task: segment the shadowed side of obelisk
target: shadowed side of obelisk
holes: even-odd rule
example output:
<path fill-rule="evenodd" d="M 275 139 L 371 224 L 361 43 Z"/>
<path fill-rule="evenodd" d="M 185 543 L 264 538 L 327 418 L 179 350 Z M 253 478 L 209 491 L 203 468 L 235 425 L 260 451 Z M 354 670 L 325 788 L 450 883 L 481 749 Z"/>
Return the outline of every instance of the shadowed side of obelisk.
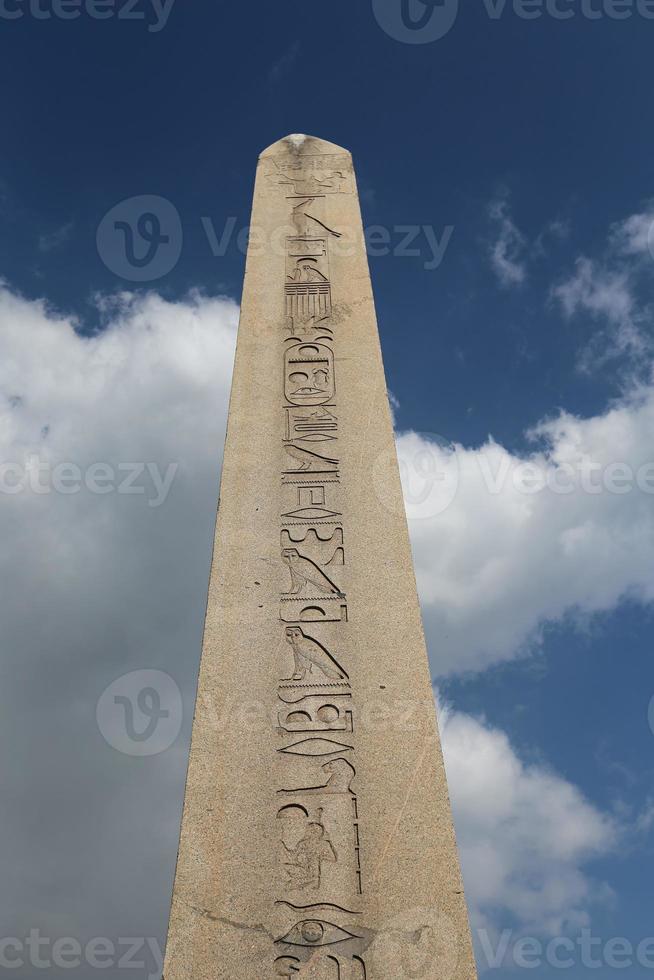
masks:
<path fill-rule="evenodd" d="M 315 980 L 473 980 L 475 972 L 408 539 L 352 159 L 342 147 L 308 136 L 294 134 L 263 151 L 257 173 L 194 730 L 165 971 L 166 980 L 264 980 L 269 977 L 300 977 Z"/>

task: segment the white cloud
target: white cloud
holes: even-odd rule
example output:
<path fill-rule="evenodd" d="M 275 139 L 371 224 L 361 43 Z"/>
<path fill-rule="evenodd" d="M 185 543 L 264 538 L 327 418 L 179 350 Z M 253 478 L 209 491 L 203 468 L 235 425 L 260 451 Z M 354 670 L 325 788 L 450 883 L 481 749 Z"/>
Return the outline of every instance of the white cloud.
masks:
<path fill-rule="evenodd" d="M 389 388 L 387 394 L 390 408 L 393 420 L 393 424 L 395 424 L 396 416 L 401 406 L 399 400 Z"/>
<path fill-rule="evenodd" d="M 594 343 L 584 352 L 580 362 L 582 367 L 588 368 L 598 361 L 621 354 L 640 355 L 646 351 L 648 344 L 643 328 L 646 317 L 639 307 L 635 291 L 632 270 L 621 265 L 613 268 L 603 266 L 587 258 L 583 257 L 577 260 L 575 274 L 552 289 L 552 294 L 560 303 L 566 316 L 570 318 L 580 313 L 589 313 L 595 320 L 605 318 L 609 327 L 609 333 L 595 338 Z M 598 357 L 598 349 L 603 349 Z"/>
<path fill-rule="evenodd" d="M 180 469 L 164 505 L 148 508 L 150 496 L 81 493 L 2 495 L 0 571 L 3 582 L 3 630 L 6 674 L 29 678 L 26 699 L 18 704 L 13 684 L 0 689 L 0 708 L 20 732 L 2 756 L 5 801 L 1 815 L 13 849 L 4 866 L 6 902 L 0 899 L 0 920 L 5 935 L 22 934 L 35 923 L 71 934 L 154 935 L 164 927 L 180 817 L 171 801 L 181 798 L 185 762 L 183 744 L 143 770 L 104 745 L 94 723 L 95 702 L 106 685 L 121 673 L 150 666 L 168 670 L 182 685 L 190 718 L 237 318 L 235 303 L 195 294 L 173 304 L 153 293 L 97 298 L 106 327 L 94 337 L 81 337 L 76 321 L 2 288 L 0 292 L 0 459 L 25 466 L 32 455 L 51 466 L 71 461 L 85 471 L 96 462 L 178 464 Z M 453 502 L 437 520 L 416 522 L 413 528 L 419 580 L 437 669 L 474 669 L 513 655 L 544 619 L 560 617 L 572 602 L 591 608 L 610 607 L 630 584 L 644 583 L 653 556 L 647 542 L 651 508 L 625 498 L 524 496 L 510 487 L 490 496 L 479 468 L 483 457 L 494 472 L 506 463 L 512 474 L 520 461 L 491 443 L 482 450 L 460 450 L 461 481 Z M 444 724 L 444 745 L 468 890 L 478 924 L 492 924 L 506 913 L 535 928 L 550 929 L 582 919 L 601 891 L 584 872 L 583 862 L 611 847 L 613 828 L 571 785 L 540 767 L 525 767 L 504 735 L 462 714 L 450 714 Z M 647 391 L 599 419 L 582 421 L 566 416 L 541 428 L 551 448 L 540 456 L 552 469 L 584 454 L 612 456 L 618 446 L 632 462 L 645 455 L 654 417 L 654 397 Z M 20 814 L 47 810 L 50 835 L 33 834 Z M 65 921 L 49 910 L 62 906 L 58 882 L 66 882 Z M 91 853 L 103 886 L 100 895 L 88 868 Z M 414 450 L 429 449 L 418 436 L 406 437 Z M 49 901 L 35 920 L 36 895 Z M 151 812 L 169 814 L 153 827 Z M 35 751 L 48 738 L 49 752 Z M 78 779 L 69 780 L 72 759 Z"/>
<path fill-rule="evenodd" d="M 650 258 L 654 258 L 654 204 L 650 203 L 646 210 L 632 215 L 620 222 L 615 223 L 611 230 L 611 244 L 616 251 L 625 255 L 640 255 L 647 254 Z"/>
<path fill-rule="evenodd" d="M 593 905 L 606 900 L 611 891 L 606 884 L 594 881 L 584 867 L 590 860 L 608 853 L 615 845 L 619 831 L 613 820 L 588 802 L 576 787 L 541 765 L 526 765 L 518 756 L 504 733 L 470 716 L 445 709 L 440 712 L 443 747 L 468 900 L 474 926 L 494 932 L 510 921 L 526 932 L 555 935 L 587 925 Z"/>
<path fill-rule="evenodd" d="M 52 312 L 45 303 L 28 301 L 0 285 L 0 462 L 24 470 L 31 458 L 40 460 L 39 484 L 46 492 L 0 493 L 0 520 L 4 683 L 0 690 L 0 711 L 14 734 L 0 749 L 4 788 L 0 817 L 10 849 L 4 869 L 6 888 L 0 899 L 1 934 L 20 936 L 39 925 L 47 935 L 95 936 L 158 935 L 165 926 L 178 832 L 185 763 L 184 742 L 142 768 L 105 744 L 95 723 L 95 705 L 104 688 L 123 672 L 150 667 L 166 670 L 179 682 L 186 701 L 188 729 L 199 650 L 238 311 L 234 301 L 195 294 L 171 303 L 154 294 L 121 296 L 98 301 L 106 327 L 94 336 L 81 336 L 75 318 Z M 121 466 L 151 462 L 163 472 L 176 464 L 175 480 L 161 507 L 151 507 L 155 490 L 147 472 L 137 480 L 146 494 L 116 493 L 116 480 L 108 493 L 53 493 L 46 469 L 72 463 L 85 475 L 96 462 L 110 467 L 122 483 Z M 24 817 L 40 813 L 37 823 Z"/>
<path fill-rule="evenodd" d="M 519 285 L 525 281 L 527 276 L 527 270 L 525 258 L 526 240 L 511 217 L 507 197 L 501 197 L 490 204 L 489 213 L 491 218 L 497 226 L 498 236 L 492 245 L 490 251 L 491 265 L 502 286 L 507 287 Z"/>
<path fill-rule="evenodd" d="M 575 275 L 554 289 L 554 294 L 560 301 L 567 316 L 571 316 L 581 309 L 588 310 L 594 314 L 602 314 L 618 325 L 633 316 L 635 301 L 630 288 L 629 277 L 627 271 L 615 272 L 600 270 L 590 259 L 582 258 L 577 261 Z"/>
<path fill-rule="evenodd" d="M 582 353 L 579 365 L 587 371 L 609 359 L 626 355 L 635 364 L 646 355 L 650 356 L 652 348 L 652 310 L 650 304 L 641 298 L 648 294 L 654 258 L 654 210 L 651 204 L 646 209 L 612 225 L 602 260 L 581 256 L 576 263 L 574 273 L 552 289 L 552 297 L 559 302 L 567 318 L 587 314 L 600 328 Z"/>
<path fill-rule="evenodd" d="M 477 670 L 520 655 L 537 642 L 548 623 L 579 619 L 612 610 L 627 597 L 646 603 L 654 601 L 654 467 L 651 434 L 654 429 L 654 387 L 642 387 L 601 415 L 584 420 L 565 413 L 538 426 L 530 436 L 541 443 L 527 457 L 516 456 L 491 440 L 479 448 L 457 447 L 455 456 L 412 432 L 398 436 L 398 448 L 405 480 L 415 499 L 428 474 L 431 493 L 420 496 L 420 506 L 408 509 L 423 518 L 409 521 L 417 576 L 435 675 Z"/>

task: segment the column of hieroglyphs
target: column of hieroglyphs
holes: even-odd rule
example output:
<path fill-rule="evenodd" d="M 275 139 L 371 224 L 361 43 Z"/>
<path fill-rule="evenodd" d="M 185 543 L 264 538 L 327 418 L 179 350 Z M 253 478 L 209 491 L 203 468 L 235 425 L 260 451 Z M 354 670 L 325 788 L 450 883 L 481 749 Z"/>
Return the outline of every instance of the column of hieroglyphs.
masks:
<path fill-rule="evenodd" d="M 339 346 L 333 311 L 330 256 L 342 234 L 329 225 L 327 196 L 348 191 L 350 161 L 337 153 L 272 158 L 277 186 L 284 188 L 293 235 L 286 239 L 284 368 L 280 407 L 285 419 L 280 526 L 282 556 L 288 573 L 282 587 L 280 621 L 294 658 L 294 673 L 277 688 L 280 706 L 276 751 L 282 757 L 276 768 L 285 878 L 279 899 L 291 912 L 304 897 L 302 916 L 280 939 L 274 972 L 279 976 L 296 976 L 305 961 L 320 960 L 355 980 L 365 980 L 366 966 L 357 922 L 363 911 L 362 845 L 356 772 L 361 772 L 354 721 L 358 703 L 355 681 L 350 678 L 352 647 L 348 633 L 348 604 L 345 575 L 348 527 L 346 474 L 341 472 L 343 416 L 335 377 Z M 315 951 L 322 946 L 327 955 L 316 958 Z M 297 759 L 303 759 L 301 780 Z"/>

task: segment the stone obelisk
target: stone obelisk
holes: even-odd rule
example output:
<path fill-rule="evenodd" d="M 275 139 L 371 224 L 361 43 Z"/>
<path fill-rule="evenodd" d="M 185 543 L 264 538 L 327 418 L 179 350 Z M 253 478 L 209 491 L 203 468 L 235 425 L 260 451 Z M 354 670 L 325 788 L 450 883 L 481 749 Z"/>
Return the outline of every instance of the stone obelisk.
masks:
<path fill-rule="evenodd" d="M 272 145 L 259 158 L 227 436 L 195 722 L 164 980 L 265 980 L 282 977 L 318 980 L 471 980 L 476 976 L 418 603 L 352 159 L 346 150 L 316 138 L 296 135 Z"/>

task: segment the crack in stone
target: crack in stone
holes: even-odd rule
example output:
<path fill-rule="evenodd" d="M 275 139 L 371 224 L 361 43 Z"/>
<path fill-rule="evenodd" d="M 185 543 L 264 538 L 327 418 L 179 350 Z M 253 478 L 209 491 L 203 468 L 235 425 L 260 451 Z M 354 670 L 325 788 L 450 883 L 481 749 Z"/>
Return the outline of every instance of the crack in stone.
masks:
<path fill-rule="evenodd" d="M 229 926 L 238 930 L 249 932 L 259 932 L 269 937 L 274 943 L 278 943 L 280 939 L 272 934 L 263 924 L 251 925 L 234 921 L 224 917 L 220 917 L 210 910 L 185 902 L 188 908 L 205 918 L 215 923 Z M 367 952 L 371 944 L 384 930 L 375 930 L 359 927 L 363 935 L 356 937 L 359 941 L 361 954 Z M 401 932 L 401 930 L 392 930 L 392 932 Z M 314 952 L 320 952 L 320 950 L 314 950 Z"/>
<path fill-rule="evenodd" d="M 187 903 L 188 908 L 205 918 L 215 923 L 229 926 L 238 930 L 252 932 L 260 932 L 268 936 L 274 943 L 276 940 L 273 934 L 262 924 L 252 925 L 231 920 L 225 917 L 220 917 L 210 910 Z"/>

